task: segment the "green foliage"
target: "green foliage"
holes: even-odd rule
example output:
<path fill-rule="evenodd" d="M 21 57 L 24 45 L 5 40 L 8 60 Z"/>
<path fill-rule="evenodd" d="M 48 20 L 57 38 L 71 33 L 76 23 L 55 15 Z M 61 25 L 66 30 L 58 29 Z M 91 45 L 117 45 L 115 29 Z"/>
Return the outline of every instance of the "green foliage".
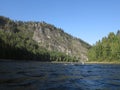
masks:
<path fill-rule="evenodd" d="M 33 32 L 32 30 L 28 28 L 28 25 L 31 25 L 30 26 L 34 24 L 33 22 L 29 22 L 25 23 L 20 21 L 16 22 L 10 20 L 10 19 L 0 16 L 0 59 L 7 59 L 24 60 L 31 60 L 48 61 L 62 61 L 66 62 L 70 61 L 73 62 L 71 61 L 76 61 L 75 58 L 70 57 L 72 56 L 67 55 L 64 53 L 59 52 L 55 51 L 49 51 L 43 47 L 40 47 L 36 41 L 34 41 L 32 37 L 33 37 Z M 46 26 L 47 27 L 46 23 L 44 22 L 40 24 L 44 26 Z M 52 24 L 51 26 L 48 27 L 52 28 L 53 28 Z M 25 24 L 29 24 L 27 25 Z M 26 30 L 27 29 L 29 30 Z"/>
<path fill-rule="evenodd" d="M 95 45 L 90 49 L 88 53 L 89 61 L 108 61 L 109 62 L 114 61 L 118 61 L 119 63 L 120 59 L 120 37 L 119 33 L 120 31 L 117 31 L 119 32 L 115 35 L 113 32 L 109 33 L 108 37 L 104 37 L 102 40 L 97 42 L 96 45 Z"/>

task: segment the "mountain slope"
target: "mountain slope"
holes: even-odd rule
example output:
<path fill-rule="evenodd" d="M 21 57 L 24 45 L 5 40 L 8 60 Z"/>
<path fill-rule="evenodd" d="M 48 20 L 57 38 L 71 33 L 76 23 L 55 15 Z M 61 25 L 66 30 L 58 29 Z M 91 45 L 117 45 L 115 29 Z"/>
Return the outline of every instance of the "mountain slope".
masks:
<path fill-rule="evenodd" d="M 78 39 L 66 33 L 61 29 L 60 28 L 56 28 L 54 25 L 48 24 L 44 22 L 29 22 L 15 21 L 11 20 L 8 18 L 1 16 L 0 17 L 0 33 L 2 33 L 7 37 L 3 38 L 2 36 L 1 39 L 1 40 L 5 42 L 11 46 L 17 48 L 15 47 L 19 48 L 23 47 L 27 49 L 26 50 L 36 55 L 41 51 L 42 53 L 43 51 L 48 53 L 54 52 L 63 53 L 63 55 L 69 56 L 77 60 L 87 60 L 87 52 L 88 50 L 91 46 L 87 43 L 80 39 Z M 8 38 L 8 42 L 7 40 L 5 38 Z M 37 55 L 39 57 L 42 55 Z M 42 51 L 41 50 L 41 49 L 45 49 Z M 52 54 L 48 55 L 51 56 L 51 55 Z M 11 43 L 8 43 L 9 42 Z M 33 47 L 34 46 L 36 47 Z"/>

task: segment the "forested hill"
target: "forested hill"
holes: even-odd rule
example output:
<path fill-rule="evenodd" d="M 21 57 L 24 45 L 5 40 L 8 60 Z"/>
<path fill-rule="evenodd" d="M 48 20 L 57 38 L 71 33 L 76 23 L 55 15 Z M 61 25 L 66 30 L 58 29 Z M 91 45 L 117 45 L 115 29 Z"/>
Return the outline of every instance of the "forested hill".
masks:
<path fill-rule="evenodd" d="M 118 29 L 118 32 L 116 34 L 112 32 L 110 33 L 109 34 L 107 37 L 102 38 L 102 40 L 97 42 L 89 51 L 88 56 L 90 61 L 94 61 L 105 62 L 120 62 L 120 32 Z"/>
<path fill-rule="evenodd" d="M 66 33 L 61 29 L 60 28 L 56 28 L 54 25 L 48 24 L 44 22 L 36 22 L 30 21 L 26 22 L 22 21 L 14 21 L 10 19 L 3 16 L 0 16 L 0 59 L 6 59 L 27 60 L 31 60 L 50 61 L 76 61 L 87 60 L 87 52 L 88 50 L 91 46 L 87 43 L 80 39 L 74 37 Z"/>

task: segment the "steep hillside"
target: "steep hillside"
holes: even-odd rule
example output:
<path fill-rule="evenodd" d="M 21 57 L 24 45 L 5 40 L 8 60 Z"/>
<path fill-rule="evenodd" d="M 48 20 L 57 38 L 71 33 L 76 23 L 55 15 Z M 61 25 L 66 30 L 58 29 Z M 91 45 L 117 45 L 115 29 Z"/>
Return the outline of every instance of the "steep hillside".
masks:
<path fill-rule="evenodd" d="M 51 59 L 51 52 L 62 53 L 62 54 L 73 58 L 77 60 L 75 61 L 82 60 L 87 60 L 87 52 L 90 47 L 90 45 L 82 40 L 74 37 L 66 33 L 61 29 L 60 28 L 56 28 L 54 25 L 48 24 L 44 22 L 30 22 L 15 21 L 11 20 L 8 18 L 1 16 L 0 17 L 0 31 L 1 37 L 0 37 L 2 44 L 1 42 L 1 47 L 4 42 L 5 46 L 7 43 L 8 46 L 13 48 L 13 47 L 21 49 L 22 48 L 28 52 L 35 55 L 34 57 L 38 56 L 37 57 L 36 59 L 40 58 L 41 55 L 40 52 L 44 52 L 43 51 L 50 55 L 48 55 L 50 58 Z M 9 51 L 5 52 L 3 53 L 9 53 Z M 5 58 L 5 54 L 4 57 L 0 57 L 3 58 Z M 27 55 L 26 53 L 26 57 L 28 57 Z M 3 47 L 0 48 L 4 49 L 3 48 Z M 12 57 L 11 54 L 10 56 Z M 32 59 L 34 58 L 29 58 Z M 2 36 L 3 34 L 3 38 Z M 13 56 L 15 56 L 14 54 Z M 45 50 L 42 50 L 43 49 Z"/>
<path fill-rule="evenodd" d="M 73 37 L 70 35 L 66 33 L 62 30 L 57 28 L 52 25 L 42 22 L 43 23 L 37 23 L 34 25 L 32 26 L 35 27 L 34 33 L 33 36 L 33 40 L 35 40 L 39 45 L 40 46 L 44 47 L 45 48 L 46 48 L 51 51 L 52 50 L 66 53 L 66 55 L 68 55 L 75 56 L 80 58 L 82 54 L 83 55 L 87 56 L 86 55 L 87 51 L 89 47 L 89 45 L 81 40 Z"/>

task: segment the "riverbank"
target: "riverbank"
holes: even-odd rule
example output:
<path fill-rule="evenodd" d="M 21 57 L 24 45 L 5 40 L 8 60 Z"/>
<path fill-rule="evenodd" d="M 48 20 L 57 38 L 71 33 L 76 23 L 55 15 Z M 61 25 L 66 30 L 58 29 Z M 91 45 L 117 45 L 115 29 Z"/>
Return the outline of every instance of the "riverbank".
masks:
<path fill-rule="evenodd" d="M 120 62 L 85 62 L 85 64 L 120 64 Z"/>
<path fill-rule="evenodd" d="M 115 61 L 117 62 L 92 62 L 94 61 L 88 62 L 83 62 L 85 63 L 81 62 L 61 62 L 53 61 L 49 62 L 45 61 L 47 64 L 48 63 L 62 63 L 75 64 L 120 64 L 120 62 Z M 9 61 L 13 62 L 11 61 L 22 62 L 29 62 L 27 61 L 31 62 L 29 61 L 34 62 L 44 62 L 44 61 L 35 60 L 20 60 L 6 59 L 0 59 L 0 61 Z"/>

